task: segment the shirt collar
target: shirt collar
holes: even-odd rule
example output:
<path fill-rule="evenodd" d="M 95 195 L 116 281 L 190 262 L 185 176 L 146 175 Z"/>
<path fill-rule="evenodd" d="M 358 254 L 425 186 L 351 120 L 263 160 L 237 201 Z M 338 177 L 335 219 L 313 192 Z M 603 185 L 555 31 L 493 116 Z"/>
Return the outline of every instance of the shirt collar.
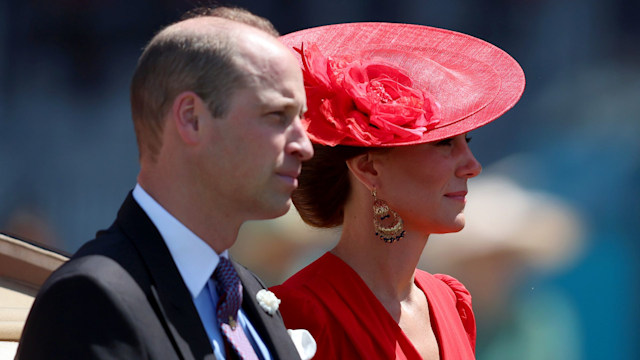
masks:
<path fill-rule="evenodd" d="M 158 230 L 164 240 L 185 283 L 193 298 L 197 297 L 206 285 L 219 261 L 219 256 L 228 257 L 226 249 L 220 256 L 206 243 L 174 217 L 149 195 L 140 185 L 136 184 L 132 194 L 134 198 L 149 217 Z"/>

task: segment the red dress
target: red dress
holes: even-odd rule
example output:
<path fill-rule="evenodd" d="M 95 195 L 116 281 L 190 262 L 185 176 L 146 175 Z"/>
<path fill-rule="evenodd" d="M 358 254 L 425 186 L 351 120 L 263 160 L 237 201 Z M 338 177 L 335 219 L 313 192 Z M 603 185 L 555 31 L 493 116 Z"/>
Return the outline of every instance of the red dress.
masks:
<path fill-rule="evenodd" d="M 327 253 L 283 283 L 271 289 L 281 300 L 280 309 L 288 329 L 306 329 L 310 331 L 317 343 L 316 359 L 422 359 L 416 349 L 395 321 L 355 271 L 333 254 Z M 471 296 L 464 286 L 454 278 L 446 275 L 433 275 L 420 270 L 415 270 L 415 283 L 425 294 L 428 300 L 432 325 L 440 350 L 440 358 L 444 360 L 463 360 L 474 359 L 475 337 L 475 321 L 471 306 Z"/>

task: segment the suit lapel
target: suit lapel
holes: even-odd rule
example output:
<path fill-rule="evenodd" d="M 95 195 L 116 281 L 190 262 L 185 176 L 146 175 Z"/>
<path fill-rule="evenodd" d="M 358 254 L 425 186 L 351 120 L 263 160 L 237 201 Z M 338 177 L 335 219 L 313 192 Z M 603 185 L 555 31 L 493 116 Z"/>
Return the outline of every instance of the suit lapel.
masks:
<path fill-rule="evenodd" d="M 269 350 L 273 359 L 300 359 L 299 355 L 295 347 L 288 334 L 279 311 L 271 315 L 261 308 L 256 298 L 257 291 L 265 288 L 264 284 L 252 273 L 241 265 L 233 261 L 233 264 L 243 284 L 243 299 L 242 308 L 254 327 Z"/>
<path fill-rule="evenodd" d="M 132 240 L 145 264 L 151 279 L 151 293 L 156 302 L 151 301 L 159 318 L 163 321 L 178 353 L 185 359 L 215 359 L 212 348 L 190 294 L 183 281 L 169 251 L 156 228 L 148 217 L 133 198 L 130 193 L 119 211 L 117 222 L 125 234 Z"/>

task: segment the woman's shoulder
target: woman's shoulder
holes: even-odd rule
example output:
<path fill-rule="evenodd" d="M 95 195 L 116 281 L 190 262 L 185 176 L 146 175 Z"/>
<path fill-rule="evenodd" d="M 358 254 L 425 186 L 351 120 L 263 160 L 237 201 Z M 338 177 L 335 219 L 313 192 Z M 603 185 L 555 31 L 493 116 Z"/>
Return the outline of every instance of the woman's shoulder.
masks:
<path fill-rule="evenodd" d="M 453 292 L 458 302 L 462 302 L 467 303 L 470 307 L 472 301 L 470 292 L 467 289 L 460 281 L 453 277 L 449 275 L 443 274 L 434 274 L 434 277 L 442 282 L 448 286 Z"/>
<path fill-rule="evenodd" d="M 296 309 L 306 308 L 303 310 L 308 310 L 309 307 L 320 307 L 317 296 L 314 295 L 313 291 L 305 286 L 299 286 L 296 282 L 287 280 L 283 284 L 274 286 L 269 289 L 271 291 L 281 300 L 281 307 L 285 308 L 289 308 L 295 305 Z"/>
<path fill-rule="evenodd" d="M 326 296 L 326 283 L 323 279 L 323 270 L 328 266 L 325 255 L 299 271 L 282 284 L 269 288 L 280 300 L 280 312 L 287 328 L 292 329 L 307 329 L 312 335 L 319 346 L 318 353 L 323 353 L 329 350 L 320 350 L 320 345 L 327 348 L 332 342 L 332 334 L 336 331 L 332 313 L 332 306 L 333 300 L 331 296 Z"/>
<path fill-rule="evenodd" d="M 442 274 L 433 274 L 420 270 L 416 270 L 416 280 L 425 288 L 427 288 L 431 291 L 438 291 L 446 293 L 455 306 L 456 310 L 471 344 L 475 346 L 476 333 L 475 320 L 474 314 L 472 308 L 472 298 L 470 293 L 464 285 L 458 280 L 450 275 Z"/>
<path fill-rule="evenodd" d="M 324 310 L 323 299 L 319 294 L 323 285 L 323 271 L 329 266 L 327 256 L 327 254 L 321 257 L 296 273 L 280 285 L 274 286 L 269 289 L 281 300 L 281 306 L 285 311 L 294 309 L 299 313 L 303 312 L 307 314 L 312 314 L 317 315 Z"/>
<path fill-rule="evenodd" d="M 296 293 L 300 292 L 299 289 L 306 288 L 315 283 L 315 280 L 320 279 L 324 277 L 327 269 L 331 267 L 329 263 L 331 260 L 331 253 L 325 253 L 325 254 L 297 272 L 280 285 L 274 287 L 276 290 Z"/>
<path fill-rule="evenodd" d="M 425 271 L 416 268 L 416 279 L 420 284 L 431 285 L 431 287 L 438 284 L 437 288 L 450 294 L 456 301 L 460 301 L 471 305 L 471 294 L 464 285 L 464 284 L 452 276 L 444 274 L 431 274 Z"/>

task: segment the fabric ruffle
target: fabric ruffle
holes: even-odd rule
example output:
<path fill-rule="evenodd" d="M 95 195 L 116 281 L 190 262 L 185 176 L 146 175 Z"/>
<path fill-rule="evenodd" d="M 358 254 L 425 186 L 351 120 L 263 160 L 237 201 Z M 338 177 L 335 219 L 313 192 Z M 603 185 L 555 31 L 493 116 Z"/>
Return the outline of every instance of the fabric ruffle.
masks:
<path fill-rule="evenodd" d="M 476 333 L 475 318 L 472 309 L 472 298 L 470 293 L 463 284 L 453 277 L 445 274 L 434 274 L 434 277 L 440 280 L 450 287 L 456 298 L 456 307 L 468 336 L 472 347 L 475 348 L 476 340 Z"/>

